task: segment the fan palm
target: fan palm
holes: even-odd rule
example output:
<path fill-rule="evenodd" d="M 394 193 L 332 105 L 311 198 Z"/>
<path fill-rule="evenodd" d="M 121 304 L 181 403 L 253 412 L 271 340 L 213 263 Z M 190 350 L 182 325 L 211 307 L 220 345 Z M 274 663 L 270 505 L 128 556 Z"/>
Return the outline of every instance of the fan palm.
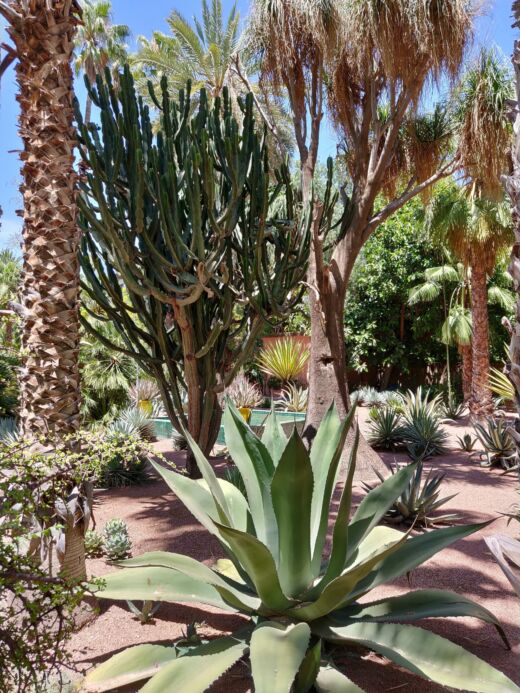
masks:
<path fill-rule="evenodd" d="M 472 396 L 470 402 L 470 408 L 474 414 L 486 413 L 492 411 L 492 402 L 488 382 L 490 365 L 489 359 L 488 290 L 488 276 L 494 269 L 498 254 L 512 243 L 512 224 L 509 210 L 505 203 L 493 201 L 476 193 L 475 188 L 463 189 L 453 186 L 447 186 L 440 190 L 432 202 L 427 214 L 427 226 L 433 238 L 448 246 L 470 272 L 472 327 Z"/>
<path fill-rule="evenodd" d="M 111 24 L 112 9 L 110 0 L 84 0 L 82 7 L 83 12 L 82 23 L 78 29 L 76 39 L 75 70 L 77 75 L 83 72 L 91 83 L 95 82 L 97 74 L 103 74 L 108 66 L 115 75 L 120 66 L 127 61 L 127 49 L 125 42 L 131 33 L 127 25 L 119 24 Z M 90 123 L 92 103 L 90 96 L 87 96 L 85 112 L 85 122 Z"/>

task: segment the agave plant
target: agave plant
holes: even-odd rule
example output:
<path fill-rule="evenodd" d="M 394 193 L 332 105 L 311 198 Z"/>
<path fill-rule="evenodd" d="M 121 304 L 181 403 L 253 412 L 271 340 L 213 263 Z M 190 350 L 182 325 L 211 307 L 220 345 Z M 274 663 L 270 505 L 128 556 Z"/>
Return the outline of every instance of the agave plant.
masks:
<path fill-rule="evenodd" d="M 432 466 L 423 481 L 424 462 L 420 461 L 415 465 L 415 470 L 402 494 L 396 499 L 385 515 L 385 520 L 392 523 L 397 523 L 426 526 L 449 522 L 458 518 L 457 514 L 451 514 L 432 517 L 432 513 L 457 495 L 456 493 L 439 499 L 441 484 L 445 477 L 445 473 L 435 474 Z M 408 465 L 396 462 L 395 465 L 390 465 L 391 474 L 396 474 Z M 363 486 L 368 493 L 373 490 L 374 486 L 364 481 Z M 382 483 L 384 478 L 379 471 L 374 470 Z"/>
<path fill-rule="evenodd" d="M 235 407 L 253 409 L 261 405 L 264 399 L 263 393 L 257 384 L 253 382 L 241 371 L 233 381 L 231 385 L 227 388 L 226 393 L 227 397 L 231 400 Z"/>
<path fill-rule="evenodd" d="M 459 446 L 459 450 L 467 452 L 472 452 L 476 443 L 476 439 L 468 433 L 467 433 L 462 436 L 458 436 L 457 439 Z"/>
<path fill-rule="evenodd" d="M 484 454 L 487 458 L 481 465 L 489 467 L 499 465 L 506 471 L 510 471 L 516 465 L 516 448 L 515 443 L 509 432 L 509 425 L 501 419 L 495 419 L 489 416 L 484 424 L 480 423 L 475 424 L 474 429 L 478 439 L 484 449 Z"/>
<path fill-rule="evenodd" d="M 443 403 L 441 409 L 442 416 L 446 419 L 456 421 L 460 419 L 465 415 L 466 411 L 466 406 L 464 402 L 458 402 L 454 397 L 450 396 Z"/>
<path fill-rule="evenodd" d="M 128 435 L 135 435 L 146 441 L 152 441 L 155 437 L 155 429 L 154 422 L 140 409 L 135 407 L 131 407 L 124 410 L 120 415 L 109 427 L 109 432 L 120 433 L 124 433 Z"/>
<path fill-rule="evenodd" d="M 361 690 L 333 665 L 330 645 L 376 651 L 400 666 L 444 686 L 476 691 L 520 693 L 520 689 L 511 680 L 466 650 L 436 634 L 407 624 L 425 617 L 472 616 L 495 625 L 504 638 L 499 623 L 489 611 L 458 594 L 433 589 L 416 591 L 375 601 L 365 599 L 372 589 L 407 573 L 449 545 L 479 530 L 484 524 L 449 527 L 416 536 L 377 524 L 407 487 L 416 469 L 414 464 L 400 470 L 368 494 L 351 517 L 353 480 L 359 434 L 353 446 L 346 479 L 335 511 L 331 506 L 338 478 L 342 450 L 354 416 L 354 408 L 342 423 L 334 406 L 326 413 L 309 452 L 295 431 L 288 441 L 275 414 L 270 416 L 260 441 L 246 424 L 237 410 L 228 402 L 224 415 L 226 440 L 231 455 L 243 478 L 246 494 L 217 476 L 199 448 L 189 440 L 204 480 L 198 482 L 155 463 L 158 473 L 201 524 L 218 540 L 230 559 L 212 568 L 188 556 L 158 551 L 121 562 L 119 571 L 105 576 L 100 597 L 118 600 L 148 600 L 206 604 L 247 617 L 238 631 L 193 648 L 184 656 L 173 647 L 152 644 L 133 647 L 112 657 L 85 678 L 84 690 L 108 690 L 148 678 L 141 693 L 176 691 L 203 692 L 239 660 L 248 658 L 256 692 L 327 690 L 348 691 Z M 325 550 L 329 524 L 333 524 L 330 552 Z"/>
<path fill-rule="evenodd" d="M 283 338 L 267 346 L 262 348 L 258 358 L 258 364 L 261 370 L 266 374 L 279 380 L 283 383 L 288 383 L 296 378 L 305 368 L 309 358 L 310 352 L 308 347 L 295 339 L 291 338 Z"/>
<path fill-rule="evenodd" d="M 510 582 L 518 597 L 520 598 L 520 542 L 505 535 L 494 535 L 485 538 L 486 544 L 499 564 L 502 570 Z"/>
<path fill-rule="evenodd" d="M 381 409 L 374 408 L 370 413 L 371 422 L 368 437 L 368 442 L 375 448 L 388 449 L 393 450 L 397 447 L 403 445 L 403 433 L 404 431 L 400 414 L 390 407 L 386 407 Z"/>
<path fill-rule="evenodd" d="M 447 450 L 446 444 L 448 436 L 441 426 L 441 415 L 442 399 L 440 395 L 430 398 L 430 392 L 424 392 L 420 386 L 416 392 L 408 391 L 404 398 L 403 413 L 403 428 L 402 435 L 411 459 L 420 460 L 433 456 L 445 454 Z"/>
<path fill-rule="evenodd" d="M 154 401 L 158 401 L 160 394 L 157 384 L 153 381 L 148 379 L 140 380 L 130 388 L 128 393 L 131 401 L 135 408 L 139 408 L 144 413 L 149 416 L 151 416 L 153 411 Z"/>
<path fill-rule="evenodd" d="M 276 403 L 279 408 L 289 412 L 306 412 L 308 403 L 308 389 L 300 387 L 297 385 L 290 383 L 282 390 L 280 399 Z"/>

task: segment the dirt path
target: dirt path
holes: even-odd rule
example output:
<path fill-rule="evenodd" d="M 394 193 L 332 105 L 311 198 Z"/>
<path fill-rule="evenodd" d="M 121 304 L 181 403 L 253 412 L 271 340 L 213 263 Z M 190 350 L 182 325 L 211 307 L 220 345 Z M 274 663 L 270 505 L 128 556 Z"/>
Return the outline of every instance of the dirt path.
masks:
<path fill-rule="evenodd" d="M 411 577 L 411 589 L 436 588 L 451 590 L 474 599 L 497 615 L 502 622 L 513 645 L 511 653 L 505 649 L 494 628 L 471 619 L 444 619 L 440 622 L 426 621 L 421 624 L 461 645 L 492 664 L 520 685 L 520 600 L 516 599 L 509 584 L 487 550 L 483 536 L 497 532 L 516 536 L 520 534 L 517 522 L 508 525 L 504 518 L 499 518 L 490 526 L 444 551 L 415 571 Z M 157 481 L 145 486 L 100 492 L 96 499 L 96 519 L 100 529 L 108 519 L 119 517 L 127 522 L 133 543 L 133 555 L 158 549 L 185 553 L 209 564 L 222 555 L 218 542 L 198 524 L 162 482 Z M 201 623 L 199 631 L 204 637 L 231 631 L 241 623 L 240 617 L 225 615 L 215 609 L 163 604 L 152 623 L 141 625 L 123 605 L 105 602 L 105 612 L 74 636 L 71 645 L 76 665 L 83 671 L 131 645 L 149 642 L 168 644 L 181 636 L 189 623 Z M 456 438 L 471 429 L 464 422 L 446 426 L 453 453 L 433 460 L 434 466 L 446 472 L 443 495 L 459 494 L 443 508 L 441 512 L 457 512 L 464 523 L 486 521 L 505 511 L 519 498 L 515 492 L 516 482 L 513 475 L 503 477 L 498 470 L 483 469 L 465 453 L 456 452 Z M 397 670 L 375 656 L 363 659 L 338 653 L 338 659 L 351 679 L 369 693 L 388 691 L 432 693 L 445 689 Z M 250 690 L 246 669 L 234 668 L 229 677 L 211 690 L 229 693 Z M 405 578 L 370 593 L 370 600 L 403 592 L 409 588 Z M 99 577 L 112 569 L 101 560 L 89 561 L 89 572 Z M 360 410 L 361 427 L 366 430 L 366 410 Z M 386 460 L 405 459 L 402 455 L 384 454 Z"/>

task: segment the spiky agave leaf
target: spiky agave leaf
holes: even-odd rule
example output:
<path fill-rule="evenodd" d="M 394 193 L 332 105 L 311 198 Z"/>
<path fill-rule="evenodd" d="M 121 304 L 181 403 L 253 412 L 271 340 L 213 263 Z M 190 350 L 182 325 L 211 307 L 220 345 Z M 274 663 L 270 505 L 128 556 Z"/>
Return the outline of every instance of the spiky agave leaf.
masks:
<path fill-rule="evenodd" d="M 427 617 L 472 616 L 501 628 L 493 615 L 481 606 L 451 593 L 423 590 L 388 599 L 360 604 L 358 600 L 377 586 L 409 572 L 443 548 L 475 532 L 484 525 L 456 526 L 416 536 L 377 524 L 408 485 L 417 468 L 409 464 L 368 493 L 352 516 L 352 489 L 359 432 L 355 440 L 332 531 L 331 551 L 325 552 L 333 496 L 339 482 L 342 450 L 356 410 L 342 422 L 333 406 L 326 415 L 309 452 L 295 432 L 288 441 L 274 412 L 259 440 L 231 403 L 227 402 L 225 418 L 226 440 L 245 485 L 245 495 L 230 483 L 220 480 L 193 441 L 189 440 L 204 480 L 194 481 L 155 463 L 156 469 L 194 516 L 218 539 L 233 564 L 215 569 L 187 556 L 156 551 L 121 563 L 121 569 L 106 577 L 100 596 L 112 599 L 206 603 L 250 618 L 239 633 L 204 644 L 179 657 L 161 650 L 139 651 L 135 667 L 127 656 L 119 654 L 86 677 L 86 690 L 110 690 L 119 684 L 123 675 L 150 679 L 142 691 L 162 693 L 173 685 L 188 686 L 192 693 L 201 693 L 238 660 L 249 653 L 256 691 L 287 692 L 296 680 L 298 689 L 308 690 L 314 683 L 319 691 L 336 684 L 340 690 L 357 690 L 324 656 L 326 640 L 373 649 L 415 673 L 442 684 L 486 693 L 520 691 L 510 680 L 478 658 L 443 638 L 404 623 Z"/>

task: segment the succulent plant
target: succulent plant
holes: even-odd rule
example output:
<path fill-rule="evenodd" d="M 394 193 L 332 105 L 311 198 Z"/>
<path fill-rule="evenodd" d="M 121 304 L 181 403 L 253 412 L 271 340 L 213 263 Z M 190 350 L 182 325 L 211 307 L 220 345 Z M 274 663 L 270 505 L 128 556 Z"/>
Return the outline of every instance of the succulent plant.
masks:
<path fill-rule="evenodd" d="M 301 342 L 291 337 L 286 337 L 279 340 L 262 348 L 258 357 L 258 364 L 262 372 L 281 381 L 286 384 L 295 379 L 304 369 L 307 364 L 310 354 L 309 348 Z"/>
<path fill-rule="evenodd" d="M 475 424 L 474 429 L 478 439 L 484 449 L 484 453 L 486 460 L 480 464 L 489 467 L 499 465 L 506 471 L 508 471 L 516 466 L 516 447 L 514 441 L 509 432 L 509 425 L 501 419 L 495 419 L 489 416 L 484 423 L 479 423 Z"/>
<path fill-rule="evenodd" d="M 520 598 L 520 542 L 506 535 L 494 535 L 485 537 L 486 544 L 499 564 L 502 570 L 510 582 L 518 597 Z"/>
<path fill-rule="evenodd" d="M 174 450 L 180 451 L 188 449 L 188 444 L 186 438 L 182 432 L 178 431 L 173 427 L 172 434 L 172 442 Z"/>
<path fill-rule="evenodd" d="M 290 412 L 306 412 L 308 403 L 308 389 L 299 386 L 295 384 L 289 383 L 286 387 L 282 389 L 281 396 L 276 403 L 276 406 L 280 409 Z"/>
<path fill-rule="evenodd" d="M 417 468 L 409 464 L 368 493 L 351 516 L 358 432 L 338 503 L 331 510 L 343 447 L 354 418 L 354 408 L 342 422 L 333 406 L 325 416 L 309 451 L 295 431 L 288 441 L 274 413 L 267 422 L 261 440 L 257 438 L 231 403 L 227 403 L 223 421 L 229 452 L 241 474 L 248 494 L 244 495 L 232 484 L 217 478 L 211 465 L 190 438 L 189 442 L 204 479 L 198 482 L 155 463 L 156 469 L 183 504 L 220 543 L 230 560 L 217 562 L 215 569 L 186 555 L 156 551 L 122 562 L 115 573 L 106 575 L 98 597 L 117 600 L 157 600 L 208 605 L 245 616 L 238 631 L 195 647 L 185 657 L 173 647 L 143 644 L 117 654 L 85 677 L 86 690 L 115 689 L 124 675 L 125 684 L 150 679 L 140 690 L 145 693 L 179 690 L 202 693 L 238 661 L 249 658 L 255 691 L 270 691 L 359 690 L 344 673 L 335 668 L 329 643 L 346 649 L 363 647 L 381 654 L 393 662 L 446 687 L 478 691 L 520 692 L 520 688 L 490 665 L 433 632 L 407 625 L 424 617 L 473 616 L 495 625 L 505 638 L 496 619 L 488 610 L 458 594 L 435 590 L 419 590 L 370 602 L 369 592 L 377 586 L 407 574 L 442 549 L 482 528 L 484 524 L 448 527 L 417 535 L 377 524 L 408 486 Z M 329 521 L 332 526 L 331 549 L 326 550 Z"/>
<path fill-rule="evenodd" d="M 368 442 L 375 448 L 393 450 L 397 447 L 403 445 L 403 428 L 401 416 L 393 408 L 385 407 L 381 409 L 376 408 L 370 409 L 370 426 L 368 436 Z"/>
<path fill-rule="evenodd" d="M 402 435 L 410 457 L 415 460 L 422 460 L 432 456 L 441 455 L 447 453 L 447 433 L 441 428 L 441 395 L 431 398 L 429 392 L 423 392 L 422 388 L 418 388 L 416 392 L 408 391 L 404 398 L 403 411 L 402 415 L 403 421 Z"/>
<path fill-rule="evenodd" d="M 106 523 L 104 530 L 104 541 L 105 553 L 108 559 L 112 561 L 117 561 L 125 558 L 131 554 L 132 544 L 129 535 L 126 523 L 120 519 L 112 519 Z"/>
<path fill-rule="evenodd" d="M 243 372 L 240 372 L 226 390 L 226 395 L 233 403 L 238 408 L 246 408 L 253 409 L 262 404 L 264 397 L 262 392 L 258 385 L 250 380 Z"/>
<path fill-rule="evenodd" d="M 458 402 L 454 397 L 449 397 L 441 404 L 441 410 L 442 416 L 446 419 L 456 421 L 460 419 L 465 415 L 466 411 L 466 406 L 464 402 Z"/>
<path fill-rule="evenodd" d="M 84 541 L 85 543 L 85 555 L 89 558 L 94 558 L 102 556 L 104 552 L 104 540 L 102 535 L 94 530 L 87 530 Z"/>
<path fill-rule="evenodd" d="M 142 606 L 138 607 L 133 601 L 127 600 L 127 604 L 131 612 L 139 619 L 142 624 L 148 623 L 155 615 L 161 606 L 161 602 L 154 602 L 150 600 L 146 600 L 142 602 Z"/>
<path fill-rule="evenodd" d="M 472 452 L 477 441 L 477 439 L 472 436 L 468 432 L 462 436 L 457 436 L 457 440 L 459 444 L 459 449 L 466 452 Z"/>
<path fill-rule="evenodd" d="M 432 466 L 423 481 L 424 464 L 420 460 L 415 466 L 415 470 L 406 487 L 387 512 L 384 517 L 388 522 L 429 526 L 436 524 L 445 523 L 457 519 L 458 515 L 452 514 L 432 517 L 432 513 L 457 495 L 457 494 L 439 498 L 440 486 L 445 477 L 444 473 L 434 474 Z M 397 462 L 389 467 L 393 476 L 408 465 Z M 366 482 L 362 484 L 367 492 L 373 491 L 374 486 Z M 380 481 L 384 483 L 384 478 L 376 469 L 375 471 Z"/>
<path fill-rule="evenodd" d="M 155 438 L 155 431 L 154 422 L 140 409 L 136 407 L 131 407 L 124 410 L 114 422 L 110 425 L 109 430 L 119 433 L 124 433 L 128 435 L 136 435 L 143 440 L 150 441 Z"/>

